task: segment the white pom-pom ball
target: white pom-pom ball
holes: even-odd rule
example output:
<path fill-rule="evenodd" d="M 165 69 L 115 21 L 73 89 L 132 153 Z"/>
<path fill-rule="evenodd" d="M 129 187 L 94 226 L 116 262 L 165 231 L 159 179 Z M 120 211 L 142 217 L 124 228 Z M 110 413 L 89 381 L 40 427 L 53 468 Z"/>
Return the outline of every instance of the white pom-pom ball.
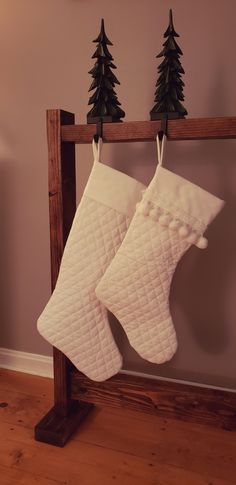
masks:
<path fill-rule="evenodd" d="M 180 221 L 176 219 L 173 219 L 171 222 L 170 220 L 169 227 L 171 230 L 176 230 L 178 229 L 180 225 Z"/>
<path fill-rule="evenodd" d="M 170 216 L 168 214 L 164 214 L 162 215 L 161 215 L 159 219 L 159 223 L 163 226 L 168 226 L 170 222 Z"/>
<path fill-rule="evenodd" d="M 180 227 L 178 231 L 179 235 L 181 238 L 185 238 L 189 233 L 189 230 L 187 226 L 184 225 Z"/>
<path fill-rule="evenodd" d="M 189 234 L 187 238 L 187 240 L 190 244 L 194 244 L 195 245 L 199 238 L 199 235 L 197 233 L 193 232 Z"/>
<path fill-rule="evenodd" d="M 199 249 L 203 249 L 207 248 L 208 244 L 208 240 L 205 237 L 201 236 L 197 242 L 196 245 Z"/>

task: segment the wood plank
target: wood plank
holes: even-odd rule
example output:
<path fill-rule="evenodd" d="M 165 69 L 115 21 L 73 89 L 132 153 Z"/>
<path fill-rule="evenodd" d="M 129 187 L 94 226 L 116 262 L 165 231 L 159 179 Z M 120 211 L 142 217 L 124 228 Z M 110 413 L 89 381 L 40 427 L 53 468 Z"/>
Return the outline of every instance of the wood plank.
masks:
<path fill-rule="evenodd" d="M 44 485 L 50 485 L 65 484 L 65 482 L 54 480 L 48 479 L 40 476 L 35 473 L 29 473 L 23 470 L 19 470 L 15 468 L 0 466 L 1 485 L 31 485 L 35 484 Z"/>
<path fill-rule="evenodd" d="M 123 409 L 121 414 L 113 414 L 107 409 L 103 408 L 91 414 L 89 419 L 74 436 L 74 440 L 84 441 L 127 453 L 143 457 L 152 461 L 154 457 L 160 464 L 164 463 L 207 476 L 212 476 L 227 480 L 236 480 L 236 442 L 232 434 L 222 430 L 216 430 L 206 426 L 193 425 L 188 423 L 149 416 L 149 421 L 138 421 Z M 140 413 L 136 415 L 141 417 Z"/>
<path fill-rule="evenodd" d="M 227 139 L 236 138 L 236 117 L 216 117 L 214 118 L 199 118 L 171 120 L 168 121 L 168 140 L 172 141 L 177 140 L 223 139 Z M 114 123 L 103 123 L 103 138 L 104 142 L 123 142 L 146 141 L 154 141 L 157 133 L 161 128 L 161 121 L 130 121 L 132 122 Z M 96 131 L 96 125 L 92 124 L 74 125 L 61 126 L 61 136 L 63 141 L 68 142 L 73 142 L 82 144 L 91 143 L 93 136 Z"/>
<path fill-rule="evenodd" d="M 231 433 L 204 426 L 172 420 L 167 420 L 155 416 L 145 415 L 124 409 L 117 411 L 110 408 L 97 409 L 91 413 L 86 421 L 74 435 L 72 439 L 98 446 L 124 452 L 126 454 L 144 458 L 151 462 L 154 458 L 159 464 L 163 463 L 185 469 L 203 475 L 229 480 L 236 477 L 236 441 Z M 28 395 L 12 390 L 6 392 L 5 397 L 7 406 L 0 408 L 0 421 L 11 425 L 10 430 L 16 425 L 31 428 L 39 417 L 49 406 L 49 402 L 32 395 Z"/>
<path fill-rule="evenodd" d="M 29 394 L 42 397 L 52 402 L 53 394 L 53 379 L 31 375 L 26 373 L 14 371 L 7 369 L 0 369 L 0 384 L 1 400 L 4 401 L 4 394 L 6 390 Z"/>
<path fill-rule="evenodd" d="M 23 393 L 19 392 L 19 390 L 7 390 L 0 388 L 0 419 L 1 421 L 28 427 L 33 428 L 36 422 L 40 420 L 45 411 L 51 407 L 53 403 L 51 398 L 51 401 L 43 395 L 35 395 Z M 1 406 L 1 403 L 4 403 L 4 406 Z"/>
<path fill-rule="evenodd" d="M 158 462 L 154 456 L 152 461 L 129 455 L 109 449 L 72 440 L 64 449 L 52 447 L 32 441 L 32 431 L 18 425 L 11 429 L 10 425 L 3 423 L 1 428 L 0 457 L 0 465 L 26 471 L 28 473 L 35 473 L 47 479 L 64 481 L 71 485 L 77 485 L 81 483 L 88 485 L 100 483 L 104 485 L 109 485 L 113 482 L 124 485 L 136 485 L 142 483 L 146 485 L 208 485 L 212 483 L 216 485 L 225 485 L 235 483 L 234 476 L 231 481 L 207 475 L 203 476 L 199 473 L 194 473 L 184 469 Z"/>
<path fill-rule="evenodd" d="M 55 286 L 59 270 L 64 247 L 70 230 L 76 208 L 76 194 L 75 171 L 75 147 L 74 143 L 63 143 L 60 136 L 61 124 L 67 125 L 74 124 L 74 114 L 59 110 L 47 110 L 47 129 L 48 151 L 48 173 L 49 195 L 50 234 L 51 254 L 51 267 L 52 291 Z"/>
<path fill-rule="evenodd" d="M 83 401 L 101 405 L 125 407 L 142 412 L 146 412 L 150 414 L 155 414 L 161 417 L 178 419 L 210 425 L 229 430 L 236 430 L 236 393 L 192 386 L 170 382 L 161 381 L 127 375 L 117 375 L 102 383 L 90 381 L 87 377 L 76 371 L 70 374 L 71 380 L 71 393 L 72 399 L 80 399 Z"/>
<path fill-rule="evenodd" d="M 35 427 L 35 440 L 40 441 L 57 446 L 63 447 L 72 434 L 75 430 L 84 420 L 92 409 L 93 405 L 89 403 L 85 403 L 76 401 L 71 402 L 70 410 L 68 414 L 62 417 L 57 411 L 57 409 L 54 405 L 48 412 L 40 421 Z"/>
<path fill-rule="evenodd" d="M 74 114 L 59 110 L 47 110 L 48 166 L 49 202 L 50 230 L 51 266 L 51 279 L 52 291 L 55 287 L 64 248 L 69 233 L 76 209 L 76 192 L 75 169 L 75 143 L 63 143 L 61 139 L 61 125 L 73 124 L 75 119 Z M 54 371 L 54 400 L 57 411 L 63 418 L 69 414 L 71 405 L 69 383 L 69 375 L 71 364 L 64 354 L 54 347 L 53 351 Z"/>

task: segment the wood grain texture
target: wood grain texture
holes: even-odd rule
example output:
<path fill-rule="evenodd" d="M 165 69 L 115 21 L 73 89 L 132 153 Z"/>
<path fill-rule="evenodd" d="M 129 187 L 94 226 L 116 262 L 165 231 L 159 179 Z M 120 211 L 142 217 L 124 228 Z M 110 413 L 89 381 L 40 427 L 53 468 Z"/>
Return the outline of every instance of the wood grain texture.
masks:
<path fill-rule="evenodd" d="M 111 449 L 81 441 L 71 440 L 68 446 L 62 450 L 55 447 L 47 447 L 43 444 L 32 440 L 32 430 L 17 425 L 11 431 L 11 425 L 2 422 L 1 430 L 2 438 L 0 442 L 0 466 L 20 470 L 29 474 L 34 474 L 47 479 L 61 482 L 65 485 L 95 485 L 99 484 L 108 485 L 115 483 L 119 485 L 137 485 L 141 484 L 150 485 L 224 485 L 232 484 L 236 482 L 218 478 L 216 474 L 210 475 L 206 473 L 194 472 L 186 468 L 173 466 L 168 460 L 161 462 L 156 455 L 148 460 L 142 457 Z"/>
<path fill-rule="evenodd" d="M 74 114 L 59 110 L 47 110 L 47 125 L 48 157 L 49 161 L 48 168 L 49 200 L 50 232 L 51 262 L 51 280 L 52 290 L 54 289 L 58 275 L 62 256 L 64 248 L 70 229 L 76 209 L 76 188 L 75 165 L 75 144 L 71 142 L 69 143 L 63 143 L 61 139 L 61 125 L 73 124 L 75 119 Z M 55 405 L 58 411 L 63 417 L 68 415 L 71 402 L 69 396 L 69 381 L 70 361 L 57 349 L 53 348 L 54 370 L 54 384 Z"/>
<path fill-rule="evenodd" d="M 53 359 L 54 381 L 54 398 L 55 408 L 57 411 L 63 418 L 69 414 L 70 412 L 71 399 L 70 394 L 70 373 L 71 363 L 63 353 L 59 350 L 53 347 Z"/>
<path fill-rule="evenodd" d="M 152 462 L 169 463 L 175 466 L 180 466 L 193 472 L 210 475 L 229 480 L 236 475 L 236 441 L 233 434 L 212 428 L 189 423 L 165 419 L 124 409 L 109 408 L 97 408 L 89 416 L 86 421 L 72 437 L 75 441 L 88 443 L 105 448 L 109 448 L 114 450 L 141 457 Z M 32 428 L 35 422 L 35 418 L 40 416 L 50 403 L 44 399 L 38 399 L 37 395 L 26 395 L 20 392 L 8 391 L 4 390 L 4 397 L 9 405 L 0 411 L 1 421 L 13 425 L 19 425 Z"/>
<path fill-rule="evenodd" d="M 236 393 L 217 390 L 167 382 L 121 374 L 110 379 L 102 383 L 96 383 L 91 381 L 80 373 L 76 372 L 71 372 L 71 395 L 73 399 L 79 399 L 96 404 L 123 407 L 167 418 L 172 418 L 216 426 L 231 431 L 236 430 Z"/>
<path fill-rule="evenodd" d="M 70 229 L 76 209 L 76 189 L 75 166 L 75 147 L 74 143 L 63 143 L 60 136 L 61 124 L 74 124 L 74 114 L 59 110 L 47 110 L 47 117 L 48 162 L 49 207 L 50 225 L 51 265 L 51 270 L 52 290 L 54 289 L 59 271 L 61 260 L 64 248 Z"/>
<path fill-rule="evenodd" d="M 204 118 L 188 119 L 168 120 L 168 140 L 188 140 L 211 139 L 227 139 L 236 138 L 236 117 L 218 117 L 214 118 Z M 133 121 L 135 122 L 107 123 L 103 123 L 103 142 L 123 142 L 146 141 L 154 141 L 158 132 L 161 128 L 161 121 Z M 96 125 L 91 124 L 85 125 L 75 125 L 71 124 L 70 126 L 61 126 L 61 137 L 64 142 L 73 142 L 82 144 L 91 143 L 93 136 L 96 132 Z"/>
<path fill-rule="evenodd" d="M 38 475 L 37 473 L 29 473 L 22 469 L 18 470 L 17 467 L 8 467 L 0 465 L 1 485 L 31 485 L 35 484 L 42 485 L 50 485 L 65 484 L 65 482 L 52 480 Z"/>
<path fill-rule="evenodd" d="M 234 433 L 230 433 L 223 430 L 191 423 L 174 420 L 118 408 L 96 408 L 72 437 L 67 447 L 63 449 L 47 446 L 33 440 L 33 425 L 35 418 L 48 408 L 49 402 L 43 395 L 43 390 L 51 387 L 51 380 L 21 373 L 13 373 L 6 370 L 0 373 L 0 402 L 4 398 L 8 405 L 0 409 L 0 427 L 1 431 L 0 460 L 1 485 L 30 484 L 38 483 L 48 485 L 52 483 L 62 483 L 66 485 L 94 485 L 98 483 L 109 485 L 113 483 L 120 485 L 138 485 L 142 482 L 146 485 L 231 485 L 236 483 L 236 442 Z M 17 390 L 13 389 L 17 382 Z"/>
<path fill-rule="evenodd" d="M 35 427 L 35 440 L 40 441 L 57 446 L 63 447 L 71 435 L 80 424 L 86 417 L 93 407 L 93 405 L 89 403 L 85 403 L 73 401 L 70 406 L 70 411 L 67 415 L 63 417 L 57 413 L 57 407 L 50 408 L 50 410 Z"/>
<path fill-rule="evenodd" d="M 18 372 L 11 370 L 7 369 L 0 369 L 0 387 L 2 392 L 4 393 L 4 390 L 8 390 L 16 392 L 18 391 L 22 393 L 29 394 L 43 398 L 47 400 L 53 401 L 53 380 L 45 377 L 41 377 L 33 375 L 29 375 L 22 372 Z"/>

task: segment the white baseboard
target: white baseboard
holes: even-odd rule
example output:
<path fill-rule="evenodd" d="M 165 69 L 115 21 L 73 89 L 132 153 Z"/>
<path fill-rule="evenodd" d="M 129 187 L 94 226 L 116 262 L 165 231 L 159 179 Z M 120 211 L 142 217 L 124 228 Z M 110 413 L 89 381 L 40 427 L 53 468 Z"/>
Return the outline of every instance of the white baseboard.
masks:
<path fill-rule="evenodd" d="M 4 348 L 0 348 L 0 368 L 4 368 L 17 371 L 40 376 L 43 377 L 53 378 L 53 357 L 18 351 Z M 232 389 L 226 388 L 189 381 L 158 376 L 156 376 L 139 372 L 125 370 L 121 370 L 120 373 L 139 377 L 144 377 L 146 378 L 188 385 L 199 387 L 203 387 L 220 390 L 228 391 L 232 392 L 236 392 L 236 390 Z"/>
<path fill-rule="evenodd" d="M 0 368 L 4 368 L 17 371 L 40 376 L 52 378 L 53 376 L 53 357 L 47 356 L 25 352 L 3 348 L 0 348 Z"/>
<path fill-rule="evenodd" d="M 224 387 L 217 386 L 194 381 L 184 380 L 182 379 L 172 378 L 143 373 L 129 370 L 121 370 L 120 373 L 123 374 L 130 375 L 136 377 L 140 377 L 147 378 L 159 381 L 170 382 L 177 384 L 182 384 L 197 387 L 211 389 L 236 393 L 236 389 Z"/>

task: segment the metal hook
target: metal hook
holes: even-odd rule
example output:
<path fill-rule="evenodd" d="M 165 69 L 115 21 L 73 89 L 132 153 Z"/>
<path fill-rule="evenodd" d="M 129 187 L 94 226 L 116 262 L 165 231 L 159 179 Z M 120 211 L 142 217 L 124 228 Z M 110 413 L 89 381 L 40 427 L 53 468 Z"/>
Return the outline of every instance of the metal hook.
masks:
<path fill-rule="evenodd" d="M 168 135 L 168 115 L 166 112 L 163 116 L 163 118 L 161 120 L 161 128 L 159 132 L 158 132 L 160 139 L 161 141 L 164 135 L 167 137 Z"/>
<path fill-rule="evenodd" d="M 102 140 L 103 136 L 103 121 L 101 117 L 100 119 L 97 123 L 96 134 L 94 134 L 94 140 L 97 144 L 98 142 L 100 137 Z"/>

